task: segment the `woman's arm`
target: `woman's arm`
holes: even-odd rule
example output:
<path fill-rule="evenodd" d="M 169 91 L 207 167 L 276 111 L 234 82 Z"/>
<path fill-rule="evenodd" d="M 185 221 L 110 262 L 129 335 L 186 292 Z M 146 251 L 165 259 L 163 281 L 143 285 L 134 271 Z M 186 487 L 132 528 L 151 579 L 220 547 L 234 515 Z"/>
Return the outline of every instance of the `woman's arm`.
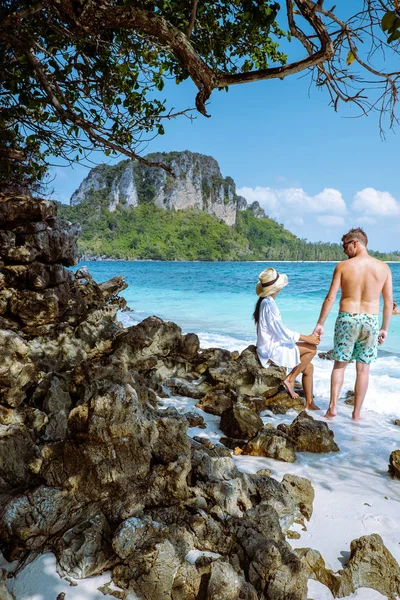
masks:
<path fill-rule="evenodd" d="M 319 334 L 315 333 L 310 334 L 312 335 L 306 335 L 300 334 L 299 342 L 300 341 L 306 342 L 313 345 L 318 345 L 320 342 L 320 338 Z"/>

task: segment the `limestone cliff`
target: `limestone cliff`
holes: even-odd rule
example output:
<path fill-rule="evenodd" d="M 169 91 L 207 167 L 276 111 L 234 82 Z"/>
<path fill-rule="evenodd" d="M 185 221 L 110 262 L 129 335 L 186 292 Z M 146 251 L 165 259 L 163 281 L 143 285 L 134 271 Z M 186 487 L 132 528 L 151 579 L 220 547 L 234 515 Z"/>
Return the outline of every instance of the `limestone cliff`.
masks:
<path fill-rule="evenodd" d="M 257 218 L 265 217 L 264 212 L 256 202 L 249 207 L 245 199 L 237 195 L 235 183 L 231 177 L 223 177 L 217 162 L 213 157 L 187 151 L 151 154 L 146 157 L 150 160 L 164 162 L 174 171 L 175 178 L 161 169 L 151 168 L 126 160 L 114 166 L 100 165 L 91 171 L 71 197 L 71 205 L 79 204 L 93 192 L 104 191 L 110 212 L 118 206 L 136 206 L 140 203 L 154 203 L 157 207 L 168 210 L 177 210 L 198 209 L 214 216 L 230 226 L 235 225 L 237 211 L 249 208 Z"/>

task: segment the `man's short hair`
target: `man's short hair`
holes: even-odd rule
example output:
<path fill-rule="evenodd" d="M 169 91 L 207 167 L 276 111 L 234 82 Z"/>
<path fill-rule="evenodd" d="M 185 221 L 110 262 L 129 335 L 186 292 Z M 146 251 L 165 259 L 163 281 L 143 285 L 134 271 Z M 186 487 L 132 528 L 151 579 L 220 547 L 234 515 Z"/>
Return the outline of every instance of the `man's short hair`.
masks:
<path fill-rule="evenodd" d="M 368 243 L 368 238 L 366 234 L 363 230 L 362 228 L 351 228 L 348 233 L 344 234 L 342 237 L 342 243 L 344 243 L 352 239 L 359 241 L 360 243 L 366 247 Z"/>

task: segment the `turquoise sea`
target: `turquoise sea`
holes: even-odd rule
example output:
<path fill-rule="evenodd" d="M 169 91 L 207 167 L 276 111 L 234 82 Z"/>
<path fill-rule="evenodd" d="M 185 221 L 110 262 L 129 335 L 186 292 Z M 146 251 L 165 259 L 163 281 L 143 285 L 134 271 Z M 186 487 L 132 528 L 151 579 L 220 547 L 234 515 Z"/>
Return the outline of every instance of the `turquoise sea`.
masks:
<path fill-rule="evenodd" d="M 255 341 L 255 328 L 251 317 L 257 299 L 255 288 L 259 273 L 270 265 L 288 275 L 289 285 L 277 296 L 277 302 L 286 326 L 303 334 L 311 333 L 317 320 L 321 305 L 329 287 L 335 263 L 292 262 L 221 262 L 91 261 L 85 263 L 96 281 L 102 282 L 116 275 L 124 276 L 129 286 L 122 294 L 126 299 L 132 312 L 121 313 L 120 318 L 125 325 L 131 325 L 150 315 L 155 315 L 178 324 L 184 332 L 196 332 L 199 336 L 203 347 L 215 346 L 241 350 Z M 392 317 L 388 341 L 380 350 L 378 360 L 371 370 L 371 384 L 365 404 L 366 408 L 400 416 L 400 315 Z M 326 323 L 325 332 L 319 350 L 329 350 L 332 346 L 334 323 L 338 309 L 339 297 Z M 316 359 L 316 391 L 318 391 L 317 371 L 325 382 L 319 393 L 324 395 L 331 363 Z M 400 302 L 400 263 L 391 263 L 395 298 Z M 350 385 L 352 376 L 350 364 L 348 376 Z"/>

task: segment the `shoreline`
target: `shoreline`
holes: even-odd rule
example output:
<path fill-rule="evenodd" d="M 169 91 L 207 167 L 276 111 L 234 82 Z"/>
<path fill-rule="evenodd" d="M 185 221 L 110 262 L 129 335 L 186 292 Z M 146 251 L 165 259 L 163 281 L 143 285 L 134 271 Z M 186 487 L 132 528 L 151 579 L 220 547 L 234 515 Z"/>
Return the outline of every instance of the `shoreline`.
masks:
<path fill-rule="evenodd" d="M 79 258 L 79 263 L 84 261 L 89 262 L 141 262 L 164 263 L 192 263 L 207 264 L 230 263 L 237 264 L 242 263 L 246 264 L 251 263 L 267 263 L 265 264 L 274 263 L 302 263 L 306 264 L 313 263 L 329 263 L 336 264 L 341 261 L 334 260 L 314 261 L 308 260 L 304 261 L 290 260 L 236 260 L 214 260 L 216 261 L 185 260 L 187 259 L 179 260 L 143 259 L 135 259 L 115 258 L 100 256 L 83 256 Z M 395 263 L 400 262 L 400 261 L 385 261 Z"/>

